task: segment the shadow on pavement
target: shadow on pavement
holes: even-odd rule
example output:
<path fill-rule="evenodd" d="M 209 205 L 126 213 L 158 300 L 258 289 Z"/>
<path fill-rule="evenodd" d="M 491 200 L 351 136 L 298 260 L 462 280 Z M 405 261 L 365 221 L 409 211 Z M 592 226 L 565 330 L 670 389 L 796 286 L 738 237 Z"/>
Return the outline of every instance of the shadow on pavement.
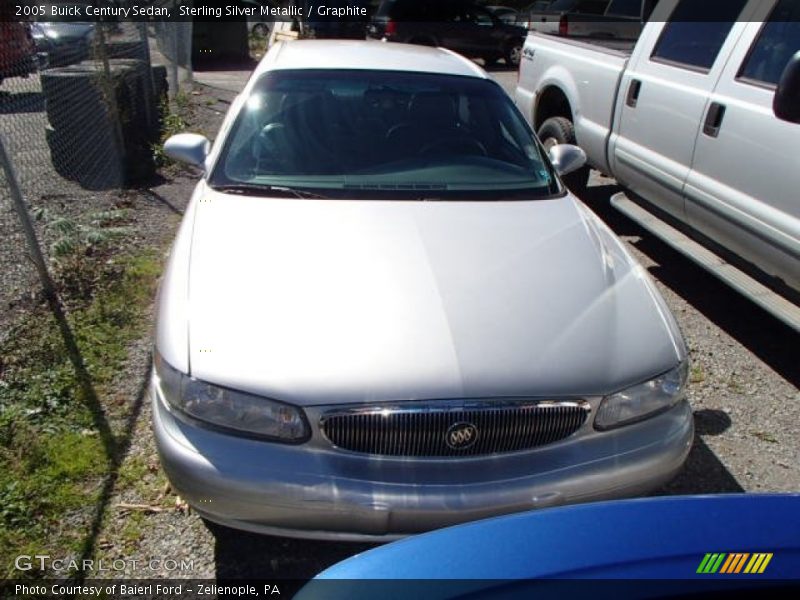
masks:
<path fill-rule="evenodd" d="M 745 491 L 703 440 L 703 436 L 713 436 L 720 435 L 731 426 L 731 421 L 728 415 L 722 411 L 714 410 L 701 410 L 694 413 L 695 429 L 695 435 L 691 451 L 682 471 L 670 482 L 653 495 L 709 494 L 718 493 L 741 493 Z"/>
<path fill-rule="evenodd" d="M 518 66 L 510 66 L 506 64 L 502 61 L 487 65 L 482 61 L 477 61 L 488 73 L 503 72 L 514 72 L 518 70 Z"/>
<path fill-rule="evenodd" d="M 202 58 L 196 58 L 193 63 L 193 71 L 198 72 L 233 71 L 251 71 L 255 69 L 259 61 L 251 60 L 238 60 L 234 61 L 226 59 Z"/>
<path fill-rule="evenodd" d="M 0 92 L 0 114 L 35 113 L 44 111 L 44 100 L 43 95 L 39 92 L 24 92 L 16 93 Z"/>
<path fill-rule="evenodd" d="M 282 597 L 290 597 L 307 581 L 328 567 L 354 555 L 375 547 L 379 544 L 317 541 L 293 539 L 242 532 L 206 521 L 206 526 L 215 538 L 215 554 L 217 581 L 255 578 L 266 581 L 281 582 L 280 589 Z"/>
<path fill-rule="evenodd" d="M 786 348 L 797 348 L 800 344 L 800 335 L 789 327 L 726 285 L 611 207 L 609 198 L 622 189 L 615 185 L 602 185 L 589 188 L 583 199 L 619 236 L 634 236 L 642 238 L 632 244 L 657 264 L 649 269 L 653 276 L 680 296 L 721 329 L 744 346 L 795 387 L 800 387 L 800 363 L 795 352 L 786 352 Z"/>

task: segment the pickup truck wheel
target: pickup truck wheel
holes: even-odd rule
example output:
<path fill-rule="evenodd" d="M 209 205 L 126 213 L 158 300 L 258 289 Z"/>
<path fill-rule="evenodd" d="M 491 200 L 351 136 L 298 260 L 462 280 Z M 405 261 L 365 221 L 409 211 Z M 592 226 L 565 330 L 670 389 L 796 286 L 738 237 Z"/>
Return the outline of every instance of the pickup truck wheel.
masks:
<path fill-rule="evenodd" d="M 576 145 L 576 140 L 574 126 L 572 122 L 568 119 L 563 117 L 552 117 L 543 122 L 537 131 L 537 135 L 547 152 L 554 146 L 562 144 L 569 144 Z M 561 178 L 565 184 L 572 192 L 581 197 L 586 190 L 590 173 L 590 167 L 586 166 Z"/>

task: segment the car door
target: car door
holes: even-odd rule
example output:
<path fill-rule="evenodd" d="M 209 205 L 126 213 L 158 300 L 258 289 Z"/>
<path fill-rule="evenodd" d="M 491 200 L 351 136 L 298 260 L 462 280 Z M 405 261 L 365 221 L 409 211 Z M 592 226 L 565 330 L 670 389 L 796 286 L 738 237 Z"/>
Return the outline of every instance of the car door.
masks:
<path fill-rule="evenodd" d="M 694 158 L 685 188 L 687 218 L 694 228 L 794 288 L 800 291 L 800 125 L 779 120 L 772 110 L 774 94 L 782 73 L 792 56 L 800 50 L 800 3 L 795 0 L 770 0 L 759 4 L 763 14 L 755 16 L 734 51 L 710 99 L 697 140 Z"/>
<path fill-rule="evenodd" d="M 664 211 L 680 219 L 684 218 L 683 186 L 688 175 L 698 131 L 708 100 L 725 65 L 725 60 L 746 26 L 745 22 L 738 20 L 749 0 L 678 0 L 663 26 L 647 28 L 640 39 L 631 62 L 622 77 L 617 102 L 617 122 L 611 142 L 610 158 L 615 175 L 621 183 Z"/>

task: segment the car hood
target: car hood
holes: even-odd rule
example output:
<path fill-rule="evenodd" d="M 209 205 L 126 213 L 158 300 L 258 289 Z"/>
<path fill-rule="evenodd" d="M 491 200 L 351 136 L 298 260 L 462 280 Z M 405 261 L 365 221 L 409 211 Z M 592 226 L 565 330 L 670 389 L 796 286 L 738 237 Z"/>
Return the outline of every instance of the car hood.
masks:
<path fill-rule="evenodd" d="M 190 374 L 195 378 L 303 405 L 439 398 L 469 398 L 605 394 L 654 376 L 675 366 L 685 352 L 673 320 L 644 271 L 631 259 L 621 244 L 587 208 L 571 197 L 549 200 L 505 202 L 427 202 L 276 199 L 219 194 L 208 190 L 197 195 L 190 253 L 187 308 Z"/>

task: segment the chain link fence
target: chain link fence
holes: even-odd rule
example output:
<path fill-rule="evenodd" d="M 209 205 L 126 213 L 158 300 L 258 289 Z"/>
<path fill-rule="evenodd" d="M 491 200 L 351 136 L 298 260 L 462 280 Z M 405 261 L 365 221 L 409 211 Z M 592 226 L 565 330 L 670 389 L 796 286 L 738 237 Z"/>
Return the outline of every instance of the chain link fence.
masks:
<path fill-rule="evenodd" d="M 24 232 L 24 218 L 32 223 L 49 269 L 59 252 L 75 251 L 75 244 L 90 243 L 94 226 L 104 226 L 95 216 L 118 209 L 121 189 L 148 185 L 155 175 L 163 120 L 170 102 L 191 77 L 191 22 L 71 22 L 47 21 L 32 17 L 25 21 L 14 21 L 6 14 L 0 24 L 0 133 L 6 156 L 0 170 L 0 262 L 0 344 L 6 339 L 10 324 L 43 290 L 33 258 L 35 252 Z M 12 179 L 17 181 L 25 212 L 15 211 Z"/>

